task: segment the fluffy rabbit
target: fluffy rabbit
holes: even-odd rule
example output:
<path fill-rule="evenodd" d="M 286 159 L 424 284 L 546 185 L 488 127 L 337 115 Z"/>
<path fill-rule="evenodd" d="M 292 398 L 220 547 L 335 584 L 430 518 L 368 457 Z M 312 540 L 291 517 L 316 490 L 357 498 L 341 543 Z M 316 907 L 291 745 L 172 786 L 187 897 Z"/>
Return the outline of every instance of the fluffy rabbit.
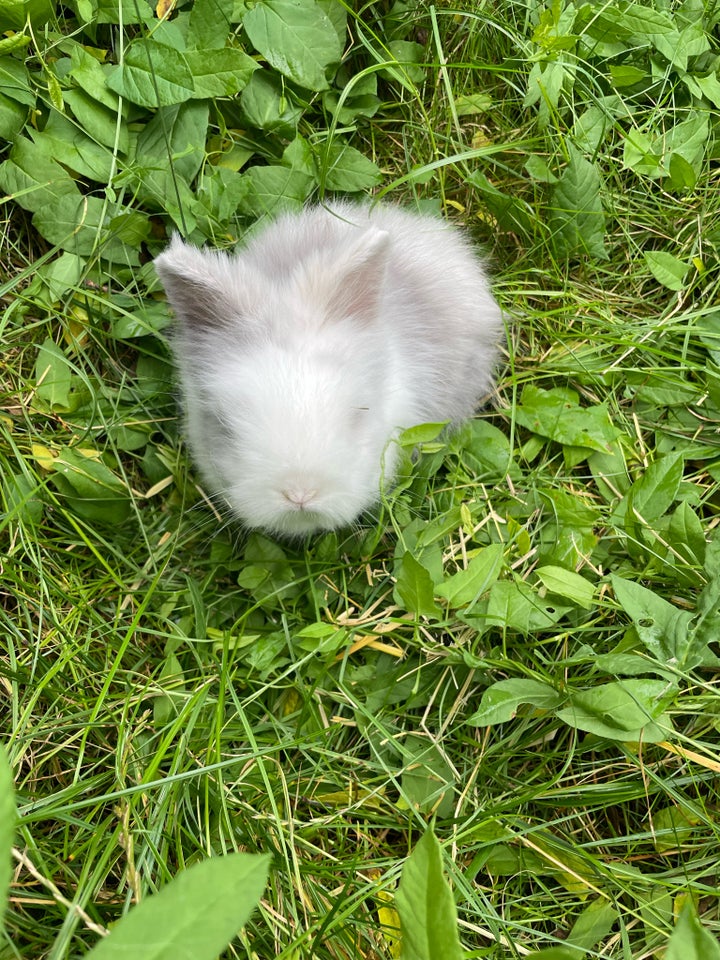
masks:
<path fill-rule="evenodd" d="M 392 480 L 396 457 L 392 441 L 401 429 L 424 422 L 458 421 L 471 415 L 490 388 L 502 318 L 481 267 L 462 234 L 441 221 L 390 206 L 369 207 L 337 202 L 330 209 L 318 206 L 280 217 L 233 254 L 200 250 L 176 238 L 154 262 L 178 321 L 173 343 L 184 390 L 189 442 L 194 458 L 208 484 L 246 525 L 292 536 L 345 526 L 378 500 L 382 485 Z"/>

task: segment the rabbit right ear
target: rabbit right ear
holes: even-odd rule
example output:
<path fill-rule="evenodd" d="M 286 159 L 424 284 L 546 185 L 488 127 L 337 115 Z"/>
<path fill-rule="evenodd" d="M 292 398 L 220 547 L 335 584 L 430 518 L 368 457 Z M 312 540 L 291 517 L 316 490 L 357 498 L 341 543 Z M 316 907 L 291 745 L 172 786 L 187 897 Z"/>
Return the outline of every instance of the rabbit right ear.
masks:
<path fill-rule="evenodd" d="M 385 279 L 387 253 L 391 236 L 386 232 L 372 227 L 365 230 L 332 271 L 330 295 L 328 305 L 330 317 L 350 317 L 363 324 L 372 323 L 376 318 Z"/>
<path fill-rule="evenodd" d="M 234 316 L 240 308 L 233 293 L 234 287 L 231 283 L 231 265 L 227 255 L 220 252 L 201 250 L 185 242 L 175 233 L 169 247 L 154 260 L 154 265 L 167 294 L 168 300 L 179 319 L 189 328 L 216 328 L 222 326 Z"/>

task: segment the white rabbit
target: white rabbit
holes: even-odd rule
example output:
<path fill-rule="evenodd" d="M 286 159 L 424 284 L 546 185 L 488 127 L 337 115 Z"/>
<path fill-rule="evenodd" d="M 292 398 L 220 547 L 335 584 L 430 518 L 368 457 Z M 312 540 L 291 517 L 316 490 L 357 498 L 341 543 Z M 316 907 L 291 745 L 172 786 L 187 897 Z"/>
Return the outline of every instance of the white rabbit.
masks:
<path fill-rule="evenodd" d="M 178 321 L 173 344 L 182 379 L 190 449 L 209 486 L 246 525 L 292 536 L 345 526 L 379 499 L 382 486 L 392 479 L 396 457 L 392 440 L 402 429 L 424 422 L 458 421 L 471 415 L 490 389 L 502 319 L 481 266 L 462 234 L 439 220 L 387 205 L 374 207 L 337 203 L 280 217 L 232 255 L 198 249 L 177 238 L 154 262 Z"/>

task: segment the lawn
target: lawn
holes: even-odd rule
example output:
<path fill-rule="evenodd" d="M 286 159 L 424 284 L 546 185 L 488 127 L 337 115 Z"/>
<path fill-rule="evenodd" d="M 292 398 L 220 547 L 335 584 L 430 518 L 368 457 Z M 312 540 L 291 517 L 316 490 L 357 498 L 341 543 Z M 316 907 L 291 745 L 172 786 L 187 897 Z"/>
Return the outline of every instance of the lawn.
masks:
<path fill-rule="evenodd" d="M 697 0 L 424 3 L 410 0 L 347 7 L 336 0 L 159 0 L 9 0 L 0 5 L 0 294 L 2 301 L 0 383 L 0 733 L 8 763 L 0 763 L 0 899 L 9 894 L 0 930 L 0 960 L 73 960 L 93 952 L 99 957 L 285 960 L 457 960 L 465 958 L 572 960 L 720 959 L 720 650 L 720 438 L 720 5 Z M 378 514 L 351 528 L 292 542 L 242 530 L 210 502 L 184 446 L 168 338 L 172 319 L 151 262 L 176 230 L 194 242 L 228 249 L 268 216 L 337 195 L 381 198 L 445 217 L 468 230 L 487 262 L 508 325 L 495 394 L 475 419 L 450 436 L 429 425 L 402 437 L 405 469 Z M 164 919 L 146 921 L 147 945 L 122 953 L 123 916 L 158 901 L 170 903 Z"/>

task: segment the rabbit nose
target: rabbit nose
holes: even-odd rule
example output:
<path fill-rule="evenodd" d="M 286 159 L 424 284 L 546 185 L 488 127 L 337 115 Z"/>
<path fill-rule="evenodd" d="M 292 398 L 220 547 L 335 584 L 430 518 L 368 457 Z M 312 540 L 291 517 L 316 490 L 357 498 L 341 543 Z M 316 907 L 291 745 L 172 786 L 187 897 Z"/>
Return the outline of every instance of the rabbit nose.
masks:
<path fill-rule="evenodd" d="M 287 487 L 281 491 L 283 498 L 290 504 L 300 510 L 304 510 L 311 505 L 317 496 L 317 490 L 299 486 Z"/>

